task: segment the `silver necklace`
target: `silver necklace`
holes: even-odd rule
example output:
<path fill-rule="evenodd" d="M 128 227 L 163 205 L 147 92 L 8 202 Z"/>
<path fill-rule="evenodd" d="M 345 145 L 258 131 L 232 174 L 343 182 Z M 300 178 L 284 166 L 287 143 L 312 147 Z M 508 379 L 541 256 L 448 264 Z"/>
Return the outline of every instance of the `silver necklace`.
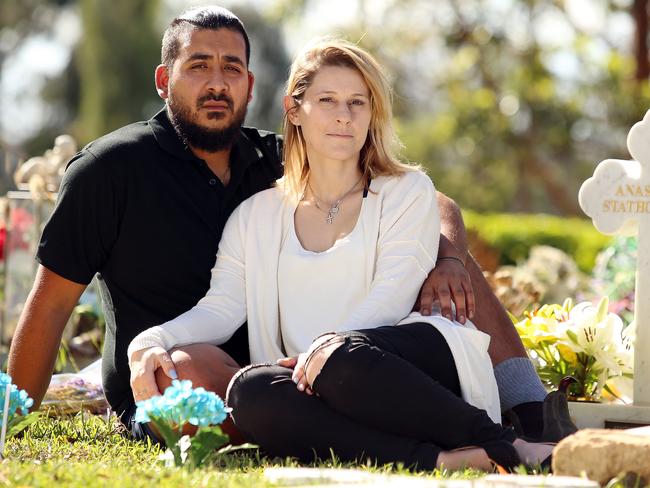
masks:
<path fill-rule="evenodd" d="M 317 208 L 326 214 L 325 222 L 328 224 L 332 224 L 334 219 L 338 214 L 340 210 L 340 206 L 342 202 L 357 186 L 364 176 L 362 175 L 355 183 L 352 187 L 341 196 L 332 204 L 330 205 L 328 209 L 321 207 L 322 201 L 316 194 L 311 186 L 310 181 L 307 181 L 307 185 L 314 199 L 314 202 Z"/>

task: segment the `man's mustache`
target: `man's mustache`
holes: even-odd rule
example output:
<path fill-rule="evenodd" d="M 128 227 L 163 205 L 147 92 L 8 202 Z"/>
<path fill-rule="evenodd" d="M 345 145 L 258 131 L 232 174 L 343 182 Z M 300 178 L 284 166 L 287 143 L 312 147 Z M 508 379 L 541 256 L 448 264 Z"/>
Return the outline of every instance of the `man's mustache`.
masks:
<path fill-rule="evenodd" d="M 197 101 L 197 108 L 202 108 L 203 104 L 209 101 L 221 102 L 226 102 L 230 110 L 233 111 L 234 103 L 232 99 L 224 93 L 219 94 L 209 93 L 204 96 L 200 97 Z"/>

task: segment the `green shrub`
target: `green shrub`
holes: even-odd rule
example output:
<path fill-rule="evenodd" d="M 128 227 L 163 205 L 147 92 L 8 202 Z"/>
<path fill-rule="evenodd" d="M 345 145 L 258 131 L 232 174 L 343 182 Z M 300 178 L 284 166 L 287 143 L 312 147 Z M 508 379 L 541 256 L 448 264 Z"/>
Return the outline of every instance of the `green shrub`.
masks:
<path fill-rule="evenodd" d="M 594 265 L 597 254 L 612 241 L 612 237 L 604 235 L 597 231 L 590 220 L 573 217 L 567 218 L 540 214 L 536 215 L 520 214 L 481 214 L 471 211 L 464 211 L 463 215 L 467 229 L 476 232 L 480 239 L 500 254 L 500 261 L 502 265 L 519 263 L 527 258 L 530 248 L 536 245 L 548 245 L 561 249 L 572 257 L 583 272 L 590 272 Z"/>

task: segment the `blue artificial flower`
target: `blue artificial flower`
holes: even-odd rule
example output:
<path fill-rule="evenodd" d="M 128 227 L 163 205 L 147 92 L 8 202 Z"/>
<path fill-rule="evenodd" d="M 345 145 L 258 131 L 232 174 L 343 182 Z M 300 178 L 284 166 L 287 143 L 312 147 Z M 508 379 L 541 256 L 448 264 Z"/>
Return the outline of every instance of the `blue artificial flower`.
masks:
<path fill-rule="evenodd" d="M 225 406 L 223 400 L 217 395 L 202 388 L 192 388 L 192 382 L 188 380 L 173 380 L 172 385 L 167 388 L 162 396 L 153 397 L 136 403 L 137 407 L 135 418 L 136 422 L 149 422 L 154 418 L 168 423 L 175 426 L 181 425 L 187 422 L 197 426 L 218 425 L 225 420 L 230 409 Z"/>
<path fill-rule="evenodd" d="M 30 398 L 25 390 L 18 390 L 17 386 L 13 384 L 11 376 L 0 371 L 0 419 L 1 421 L 4 408 L 7 385 L 10 385 L 8 418 L 11 419 L 19 409 L 24 416 L 29 412 L 29 408 L 33 407 L 33 400 Z"/>

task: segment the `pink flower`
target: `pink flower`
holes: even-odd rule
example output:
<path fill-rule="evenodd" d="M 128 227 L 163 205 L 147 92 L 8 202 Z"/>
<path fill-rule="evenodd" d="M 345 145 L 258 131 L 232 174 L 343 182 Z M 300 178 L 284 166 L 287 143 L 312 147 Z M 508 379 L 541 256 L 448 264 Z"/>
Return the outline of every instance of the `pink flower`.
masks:
<path fill-rule="evenodd" d="M 4 224 L 0 224 L 0 261 L 4 261 L 4 251 L 7 233 L 6 227 Z"/>

